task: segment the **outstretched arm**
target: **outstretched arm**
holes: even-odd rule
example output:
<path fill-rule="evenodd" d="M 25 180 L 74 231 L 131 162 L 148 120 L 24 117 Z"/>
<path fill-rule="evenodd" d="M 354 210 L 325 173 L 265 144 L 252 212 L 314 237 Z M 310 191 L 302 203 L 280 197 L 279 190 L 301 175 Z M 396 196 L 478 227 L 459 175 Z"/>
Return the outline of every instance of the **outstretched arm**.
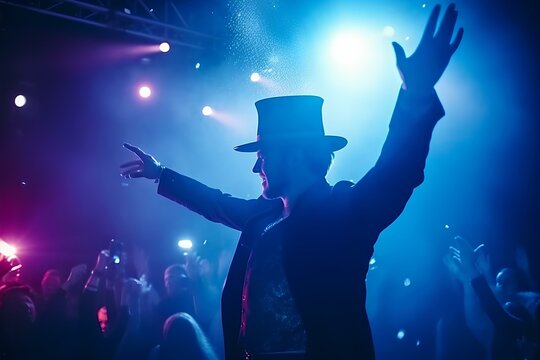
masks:
<path fill-rule="evenodd" d="M 123 176 L 127 178 L 148 178 L 159 182 L 158 193 L 180 204 L 214 222 L 218 222 L 235 229 L 242 230 L 250 218 L 260 211 L 264 211 L 274 206 L 280 206 L 281 202 L 266 201 L 261 198 L 256 200 L 239 199 L 223 193 L 219 190 L 211 188 L 193 179 L 175 172 L 165 167 L 154 158 L 137 147 L 129 144 L 123 146 L 138 156 L 138 160 L 131 161 L 121 165 Z"/>
<path fill-rule="evenodd" d="M 365 210 L 358 212 L 371 218 L 371 223 L 377 225 L 379 232 L 393 222 L 402 211 L 414 188 L 423 183 L 425 163 L 433 130 L 438 120 L 444 116 L 444 110 L 434 90 L 434 86 L 443 74 L 452 56 L 460 44 L 463 34 L 463 29 L 459 30 L 452 42 L 457 16 L 455 5 L 451 4 L 447 9 L 438 28 L 437 23 L 441 6 L 436 6 L 431 14 L 418 47 L 410 57 L 406 57 L 403 48 L 397 43 L 393 43 L 397 61 L 397 66 L 403 83 L 391 121 L 388 135 L 377 163 L 363 179 L 356 185 L 357 202 Z"/>

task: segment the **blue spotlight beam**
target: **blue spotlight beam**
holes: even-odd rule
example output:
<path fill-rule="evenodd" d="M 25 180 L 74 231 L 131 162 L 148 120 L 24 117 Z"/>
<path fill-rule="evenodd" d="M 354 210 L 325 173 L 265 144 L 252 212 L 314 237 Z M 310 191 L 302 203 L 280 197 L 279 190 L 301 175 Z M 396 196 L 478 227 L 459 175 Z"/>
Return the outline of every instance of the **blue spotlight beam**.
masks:
<path fill-rule="evenodd" d="M 31 0 L 0 0 L 0 4 L 4 4 L 32 11 L 43 14 L 90 25 L 122 32 L 158 41 L 167 40 L 170 44 L 202 50 L 207 49 L 216 49 L 220 39 L 214 36 L 189 29 L 184 19 L 176 7 L 170 0 L 166 0 L 164 14 L 161 18 L 154 14 L 143 0 L 128 1 L 133 4 L 129 9 L 129 13 L 105 6 L 103 1 L 95 0 L 53 0 L 36 2 Z M 176 17 L 178 24 L 169 19 L 169 6 Z"/>

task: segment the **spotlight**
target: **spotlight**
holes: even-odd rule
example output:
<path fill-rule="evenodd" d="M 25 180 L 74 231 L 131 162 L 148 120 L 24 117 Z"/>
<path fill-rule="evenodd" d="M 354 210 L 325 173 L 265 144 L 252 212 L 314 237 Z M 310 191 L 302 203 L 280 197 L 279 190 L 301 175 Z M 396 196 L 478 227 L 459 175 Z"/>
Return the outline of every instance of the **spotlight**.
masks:
<path fill-rule="evenodd" d="M 202 108 L 202 114 L 205 116 L 209 116 L 213 114 L 213 109 L 209 106 L 207 105 Z"/>
<path fill-rule="evenodd" d="M 8 258 L 12 257 L 16 255 L 16 248 L 1 239 L 0 240 L 0 254 L 1 254 Z"/>
<path fill-rule="evenodd" d="M 364 38 L 358 31 L 345 31 L 337 34 L 332 41 L 330 51 L 332 58 L 336 63 L 347 66 L 358 65 L 363 61 L 368 54 L 368 48 Z"/>
<path fill-rule="evenodd" d="M 199 70 L 198 69 L 202 66 L 201 65 L 198 61 L 195 65 L 195 69 Z"/>
<path fill-rule="evenodd" d="M 256 82 L 260 81 L 261 78 L 259 73 L 255 72 L 251 74 L 250 79 L 252 82 Z"/>
<path fill-rule="evenodd" d="M 141 86 L 139 89 L 139 95 L 140 97 L 145 99 L 150 97 L 152 93 L 152 91 L 150 87 L 146 86 Z"/>
<path fill-rule="evenodd" d="M 405 278 L 403 284 L 405 287 L 409 287 L 411 284 L 411 279 L 409 278 Z"/>
<path fill-rule="evenodd" d="M 162 42 L 159 46 L 159 50 L 164 53 L 168 52 L 170 50 L 170 46 L 169 43 L 165 42 Z"/>
<path fill-rule="evenodd" d="M 23 95 L 17 95 L 15 98 L 14 102 L 16 106 L 20 108 L 24 106 L 25 105 L 27 100 L 25 96 Z"/>
<path fill-rule="evenodd" d="M 178 247 L 184 250 L 188 250 L 192 248 L 193 246 L 193 244 L 191 240 L 187 239 L 183 239 L 178 241 Z"/>
<path fill-rule="evenodd" d="M 405 335 L 405 331 L 402 329 L 398 331 L 397 335 L 397 339 L 401 340 L 403 339 Z"/>

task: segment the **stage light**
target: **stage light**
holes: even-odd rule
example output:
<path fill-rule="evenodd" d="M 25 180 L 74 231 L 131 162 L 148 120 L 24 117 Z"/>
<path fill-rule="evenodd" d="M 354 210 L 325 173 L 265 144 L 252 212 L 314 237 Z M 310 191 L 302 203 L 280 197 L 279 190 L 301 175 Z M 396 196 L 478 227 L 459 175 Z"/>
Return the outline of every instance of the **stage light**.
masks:
<path fill-rule="evenodd" d="M 15 247 L 0 239 L 0 254 L 4 255 L 5 257 L 9 258 L 16 255 L 16 249 Z"/>
<path fill-rule="evenodd" d="M 170 46 L 169 43 L 165 42 L 162 42 L 159 46 L 159 50 L 164 53 L 168 52 L 170 50 Z"/>
<path fill-rule="evenodd" d="M 141 86 L 139 89 L 139 95 L 140 97 L 145 99 L 150 97 L 152 93 L 151 88 L 147 86 Z"/>
<path fill-rule="evenodd" d="M 410 278 L 405 278 L 403 284 L 405 287 L 409 287 L 411 285 L 411 281 Z"/>
<path fill-rule="evenodd" d="M 395 29 L 391 26 L 385 26 L 383 30 L 383 35 L 387 37 L 391 37 L 395 35 Z"/>
<path fill-rule="evenodd" d="M 369 262 L 369 265 L 374 265 L 376 263 L 376 259 L 375 258 L 371 258 Z"/>
<path fill-rule="evenodd" d="M 25 105 L 27 100 L 25 96 L 23 95 L 17 95 L 15 98 L 14 102 L 16 106 L 20 108 L 24 106 Z"/>
<path fill-rule="evenodd" d="M 183 239 L 178 241 L 178 247 L 182 249 L 187 250 L 191 249 L 193 245 L 192 241 L 188 239 Z"/>
<path fill-rule="evenodd" d="M 202 108 L 202 114 L 205 116 L 209 116 L 213 114 L 213 109 L 209 106 L 207 105 Z"/>
<path fill-rule="evenodd" d="M 261 78 L 259 73 L 255 72 L 251 74 L 250 79 L 252 82 L 256 82 L 260 81 Z"/>
<path fill-rule="evenodd" d="M 342 31 L 334 36 L 331 42 L 330 49 L 330 53 L 333 61 L 338 64 L 347 66 L 356 65 L 360 65 L 363 59 L 367 56 L 368 52 L 367 46 L 363 37 L 358 31 Z"/>
<path fill-rule="evenodd" d="M 403 339 L 405 335 L 405 331 L 402 329 L 398 331 L 397 335 L 397 339 L 401 340 Z"/>
<path fill-rule="evenodd" d="M 195 65 L 195 69 L 199 70 L 198 69 L 202 66 L 201 65 L 198 61 Z"/>

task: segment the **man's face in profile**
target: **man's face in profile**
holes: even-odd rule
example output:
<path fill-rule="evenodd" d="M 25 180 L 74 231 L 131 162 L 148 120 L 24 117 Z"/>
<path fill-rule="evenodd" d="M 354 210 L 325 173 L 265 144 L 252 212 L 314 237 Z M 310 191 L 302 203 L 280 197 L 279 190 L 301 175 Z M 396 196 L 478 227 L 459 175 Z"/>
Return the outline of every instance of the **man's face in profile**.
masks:
<path fill-rule="evenodd" d="M 258 173 L 262 180 L 262 195 L 267 199 L 272 199 L 284 195 L 287 185 L 287 178 L 289 174 L 289 171 L 287 167 L 286 156 L 284 152 L 278 149 L 265 149 L 257 152 L 257 160 L 252 170 L 254 173 Z"/>

